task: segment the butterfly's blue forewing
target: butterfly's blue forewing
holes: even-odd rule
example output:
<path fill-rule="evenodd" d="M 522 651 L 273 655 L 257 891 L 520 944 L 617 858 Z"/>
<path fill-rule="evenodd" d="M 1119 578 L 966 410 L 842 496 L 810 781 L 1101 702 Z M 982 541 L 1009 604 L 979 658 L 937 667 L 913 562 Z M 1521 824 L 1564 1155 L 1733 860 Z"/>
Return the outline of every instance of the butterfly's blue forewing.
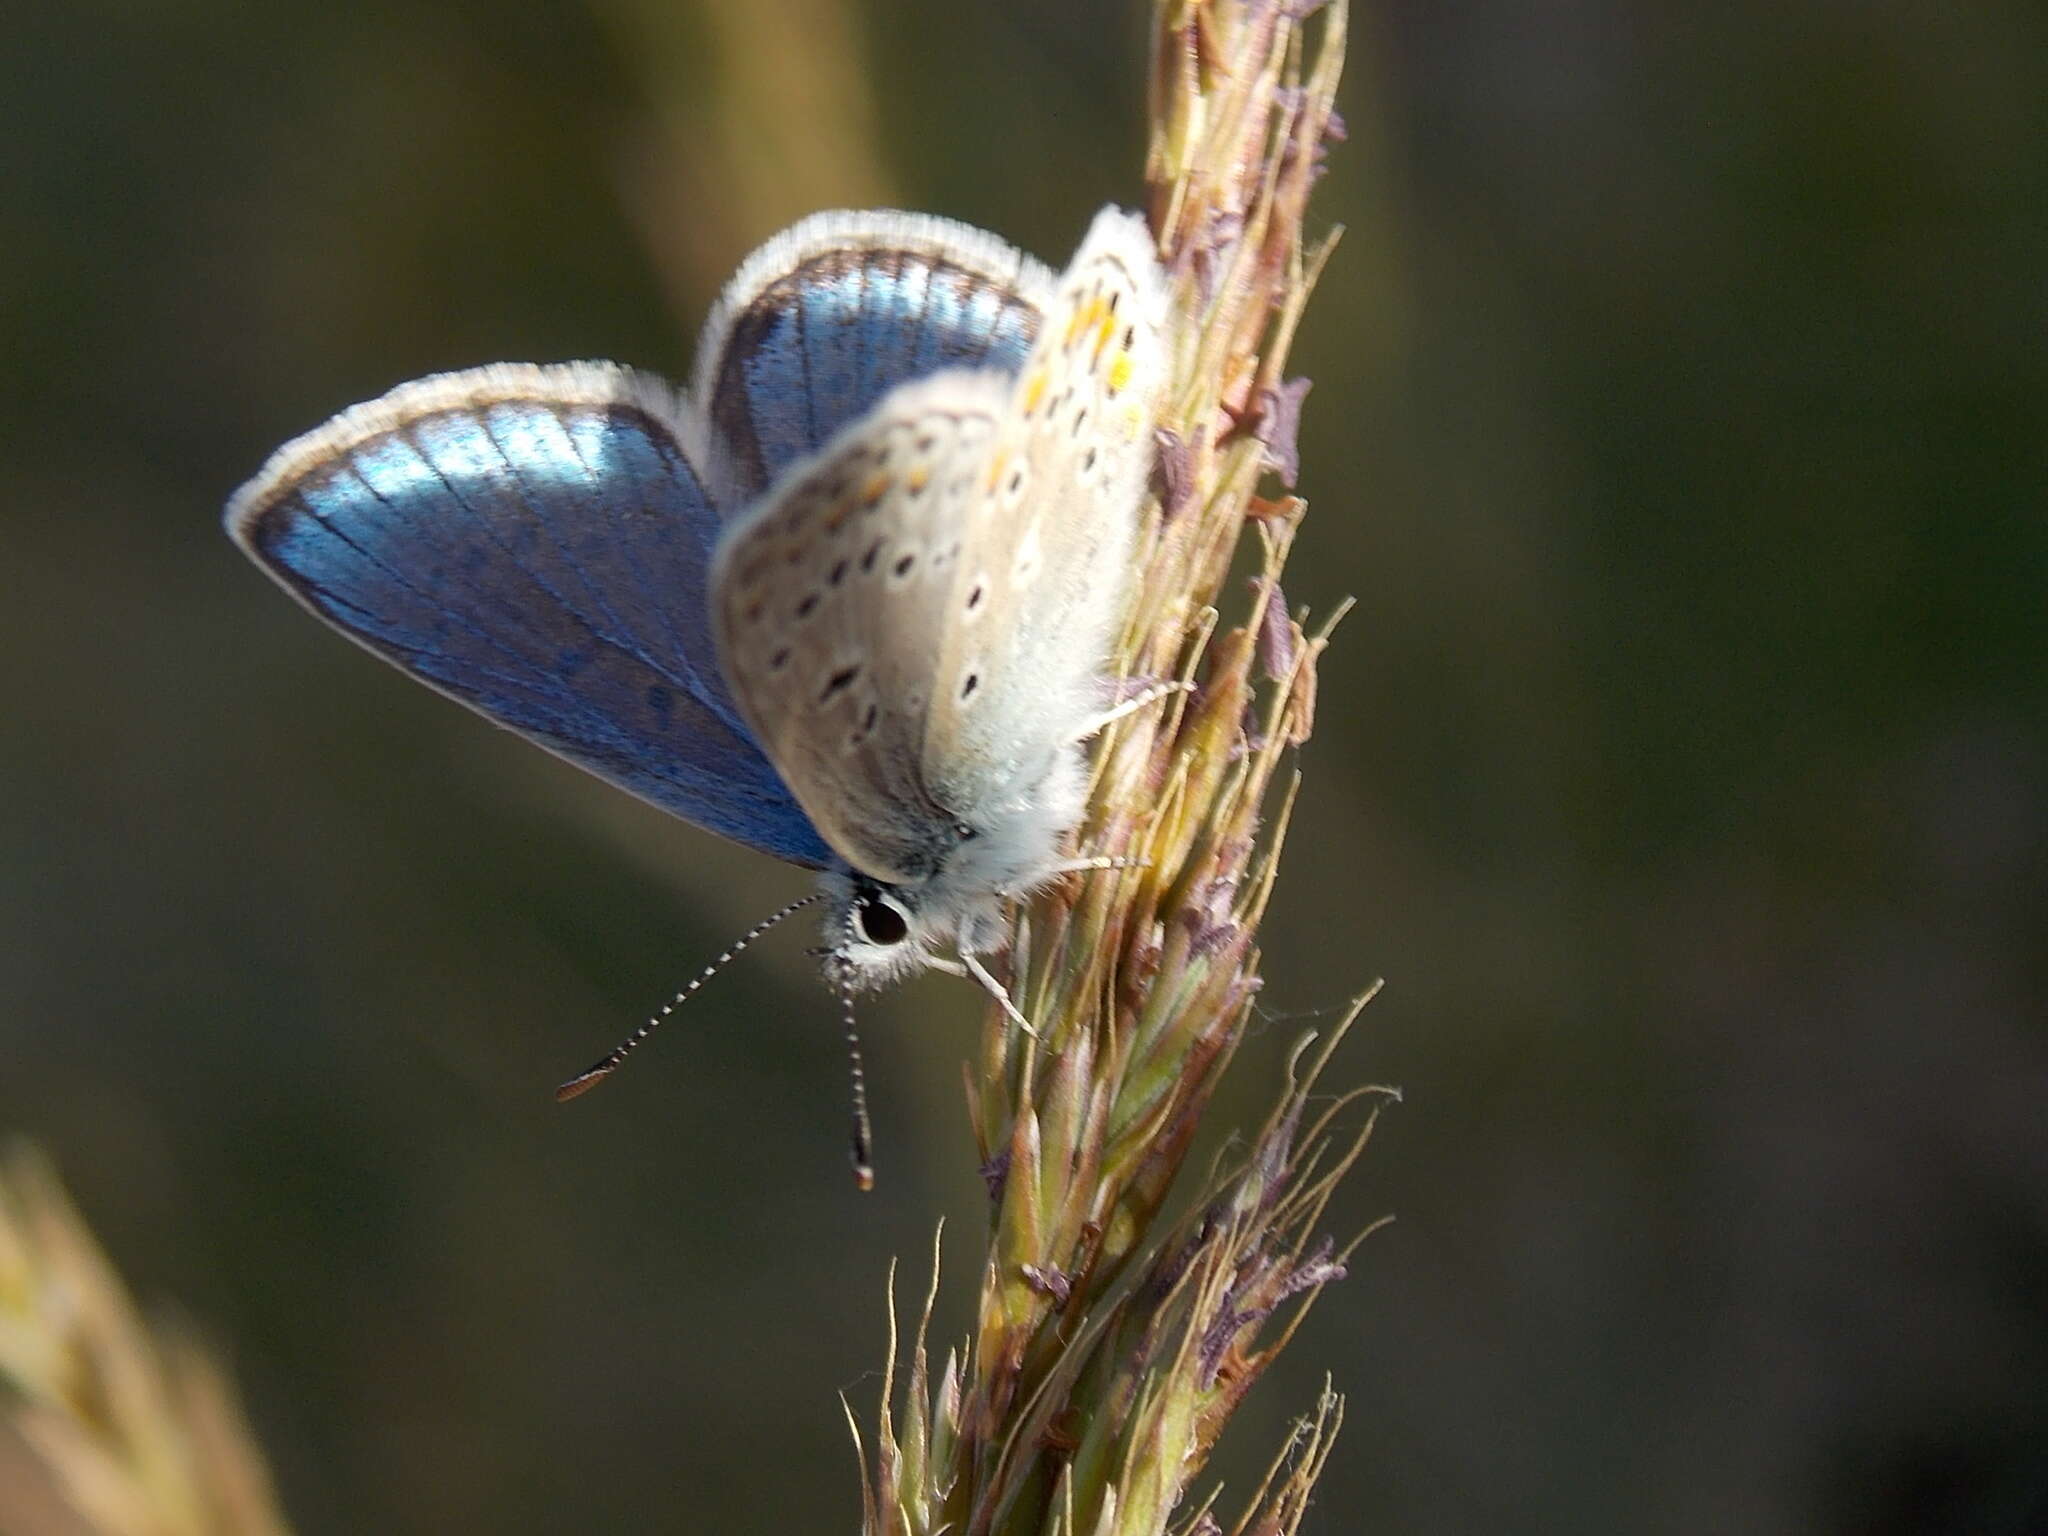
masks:
<path fill-rule="evenodd" d="M 604 363 L 541 368 L 501 365 L 418 381 L 347 413 L 284 448 L 231 502 L 226 520 L 236 543 L 308 607 L 386 660 L 579 765 L 702 827 L 797 864 L 820 868 L 832 858 L 738 717 L 705 629 L 704 581 L 719 518 L 676 441 L 673 394 L 657 382 Z"/>

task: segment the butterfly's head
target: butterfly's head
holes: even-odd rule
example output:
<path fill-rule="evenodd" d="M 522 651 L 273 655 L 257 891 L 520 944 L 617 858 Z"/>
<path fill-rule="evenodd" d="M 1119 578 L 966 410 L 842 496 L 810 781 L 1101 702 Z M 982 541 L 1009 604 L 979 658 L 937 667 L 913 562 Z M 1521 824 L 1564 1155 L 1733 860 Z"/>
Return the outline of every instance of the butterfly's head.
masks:
<path fill-rule="evenodd" d="M 860 991 L 883 986 L 926 968 L 932 961 L 935 949 L 951 937 L 951 925 L 932 922 L 926 892 L 917 887 L 889 885 L 853 872 L 831 871 L 821 878 L 824 911 L 822 951 L 829 971 L 837 971 Z"/>
<path fill-rule="evenodd" d="M 982 810 L 975 825 L 958 819 L 928 840 L 938 846 L 928 874 L 911 880 L 885 881 L 842 864 L 822 874 L 818 891 L 824 913 L 822 950 L 835 980 L 847 977 L 858 991 L 883 986 L 929 967 L 955 968 L 942 956 L 984 954 L 1005 945 L 1007 896 L 1029 894 L 1066 868 L 1059 855 L 1066 832 L 1080 817 L 1084 789 L 1080 754 L 1069 745 L 1050 755 L 1018 790 Z"/>

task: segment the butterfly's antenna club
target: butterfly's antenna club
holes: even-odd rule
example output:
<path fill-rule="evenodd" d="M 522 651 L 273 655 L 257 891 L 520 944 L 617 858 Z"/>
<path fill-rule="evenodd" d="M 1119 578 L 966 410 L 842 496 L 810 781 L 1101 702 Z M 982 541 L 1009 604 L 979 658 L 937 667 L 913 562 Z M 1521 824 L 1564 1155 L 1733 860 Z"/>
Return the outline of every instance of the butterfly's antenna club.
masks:
<path fill-rule="evenodd" d="M 715 975 L 763 935 L 797 912 L 813 905 L 823 899 L 823 892 L 816 892 L 785 906 L 757 924 L 722 953 L 695 978 L 603 1059 L 560 1085 L 554 1095 L 557 1103 L 565 1103 L 585 1093 L 609 1076 L 635 1048 Z"/>

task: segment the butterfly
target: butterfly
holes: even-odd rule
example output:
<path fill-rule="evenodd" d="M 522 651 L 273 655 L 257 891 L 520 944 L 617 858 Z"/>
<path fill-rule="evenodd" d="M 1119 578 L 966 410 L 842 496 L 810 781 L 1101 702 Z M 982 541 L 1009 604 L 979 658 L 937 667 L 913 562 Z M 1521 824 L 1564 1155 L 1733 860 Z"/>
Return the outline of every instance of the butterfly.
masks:
<path fill-rule="evenodd" d="M 615 364 L 495 365 L 408 382 L 288 443 L 228 503 L 225 526 L 236 544 L 305 607 L 388 662 L 564 758 L 696 825 L 819 874 L 818 891 L 755 928 L 730 954 L 803 905 L 825 908 L 823 958 L 851 1016 L 851 993 L 927 966 L 966 970 L 1003 995 L 977 957 L 1000 944 L 1005 903 L 1078 866 L 1063 848 L 1083 809 L 1082 745 L 1107 717 L 1103 671 L 1127 591 L 1165 367 L 1165 281 L 1143 219 L 1106 207 L 1060 275 L 988 233 L 943 219 L 893 212 L 822 212 L 777 235 L 743 263 L 706 320 L 689 389 Z M 647 1029 L 563 1092 L 608 1072 Z"/>

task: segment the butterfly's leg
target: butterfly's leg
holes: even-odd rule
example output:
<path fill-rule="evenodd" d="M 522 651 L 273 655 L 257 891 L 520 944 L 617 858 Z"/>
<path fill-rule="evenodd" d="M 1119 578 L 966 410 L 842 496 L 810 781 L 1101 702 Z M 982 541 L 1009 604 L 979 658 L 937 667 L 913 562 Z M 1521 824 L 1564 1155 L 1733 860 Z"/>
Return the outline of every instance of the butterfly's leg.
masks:
<path fill-rule="evenodd" d="M 954 976 L 975 981 L 995 999 L 1014 1023 L 1035 1038 L 1036 1033 L 1028 1020 L 1016 1007 L 1001 983 L 972 957 L 963 952 L 959 960 L 937 956 L 926 956 L 926 963 L 929 968 Z"/>
<path fill-rule="evenodd" d="M 1001 982 L 972 955 L 963 951 L 957 963 L 934 958 L 930 962 L 933 968 L 973 979 L 998 1003 L 1010 1020 L 1029 1036 L 1037 1038 L 1036 1030 L 1015 1004 Z"/>
<path fill-rule="evenodd" d="M 1191 682 L 1172 680 L 1152 684 L 1107 711 L 1089 718 L 1073 733 L 1072 740 L 1076 742 L 1089 740 L 1114 722 L 1176 693 L 1193 692 L 1194 686 Z"/>
<path fill-rule="evenodd" d="M 1124 856 L 1096 855 L 1063 861 L 1053 867 L 1051 873 L 1056 875 L 1074 872 L 1139 868 L 1150 868 L 1151 860 Z"/>

